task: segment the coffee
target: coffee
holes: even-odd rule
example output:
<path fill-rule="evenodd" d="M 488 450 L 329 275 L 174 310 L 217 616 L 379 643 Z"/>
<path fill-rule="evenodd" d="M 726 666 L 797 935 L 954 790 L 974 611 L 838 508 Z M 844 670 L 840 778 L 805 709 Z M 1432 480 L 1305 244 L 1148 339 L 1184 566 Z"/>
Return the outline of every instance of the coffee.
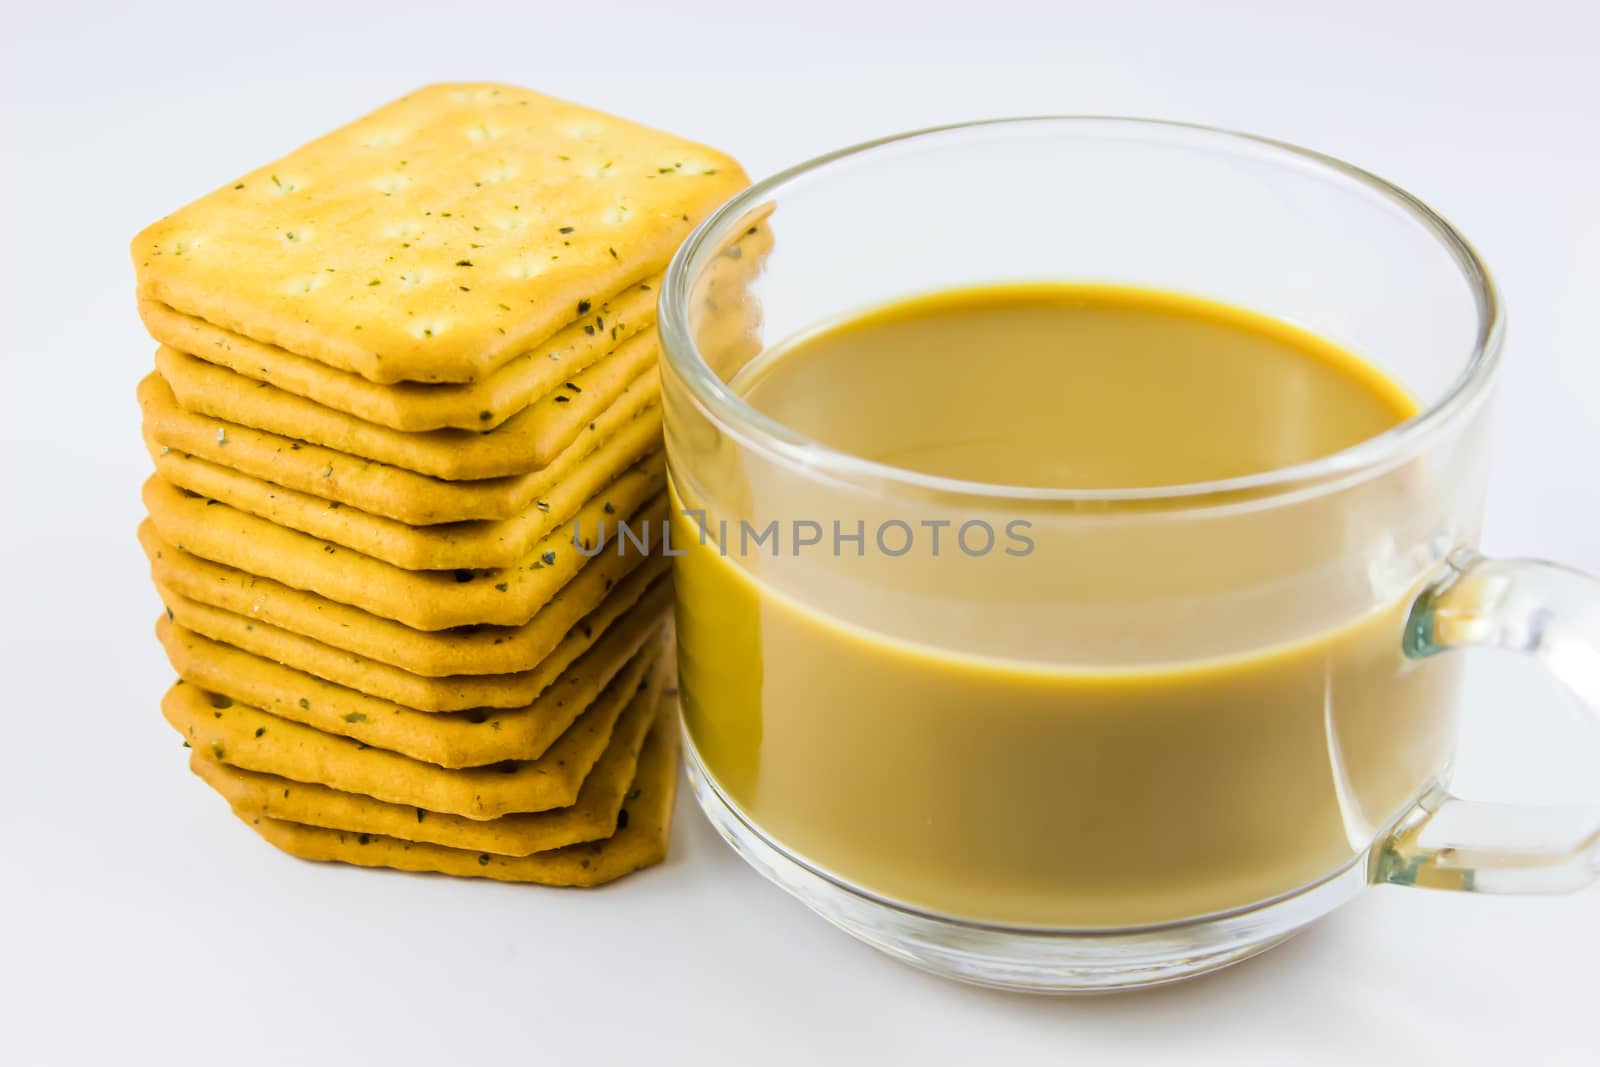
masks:
<path fill-rule="evenodd" d="M 913 299 L 816 332 L 765 354 L 730 383 L 752 406 L 816 441 L 844 452 L 928 474 L 1007 485 L 1089 489 L 1130 488 L 1200 482 L 1271 470 L 1328 455 L 1387 430 L 1415 413 L 1415 403 L 1403 390 L 1360 360 L 1327 341 L 1283 323 L 1211 302 L 1171 294 L 1108 286 L 1029 285 L 978 288 Z"/>
<path fill-rule="evenodd" d="M 888 513 L 863 504 L 862 542 L 837 543 L 839 514 L 805 516 L 794 492 L 772 494 L 785 522 L 820 526 L 817 603 L 777 579 L 803 565 L 733 541 L 733 534 L 676 510 L 682 700 L 690 735 L 713 782 L 782 848 L 866 891 L 945 915 L 1024 927 L 1093 928 L 1165 922 L 1243 906 L 1306 886 L 1350 862 L 1446 768 L 1454 734 L 1455 663 L 1406 660 L 1401 642 L 1411 587 L 1342 593 L 1351 578 L 1326 565 L 1366 530 L 1392 527 L 1417 482 L 1401 471 L 1358 500 L 1337 498 L 1268 520 L 1221 512 L 1189 533 L 1195 597 L 1240 587 L 1235 606 L 1148 617 L 1148 544 L 1124 532 L 1049 537 L 1037 516 L 1022 516 L 978 553 L 950 527 L 887 516 L 920 538 L 897 553 L 879 539 Z M 1043 489 L 1137 489 L 1235 478 L 1326 457 L 1393 428 L 1416 412 L 1405 390 L 1339 347 L 1284 323 L 1192 297 L 1108 286 L 1023 285 L 954 291 L 908 301 L 812 332 L 766 353 L 731 382 L 753 407 L 824 446 L 934 477 Z M 870 611 L 843 615 L 850 582 L 872 592 Z M 915 590 L 938 567 L 945 599 L 931 608 Z M 1304 574 L 1303 590 L 1280 581 L 1251 583 L 1266 573 Z M 1327 589 L 1323 610 L 1306 610 L 1306 590 Z"/>

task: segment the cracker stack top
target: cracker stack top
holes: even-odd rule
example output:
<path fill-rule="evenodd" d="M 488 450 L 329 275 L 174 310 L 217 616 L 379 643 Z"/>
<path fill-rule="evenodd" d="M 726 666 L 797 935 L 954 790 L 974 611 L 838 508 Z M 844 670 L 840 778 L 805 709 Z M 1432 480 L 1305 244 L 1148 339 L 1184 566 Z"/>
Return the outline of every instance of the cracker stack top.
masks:
<path fill-rule="evenodd" d="M 421 89 L 228 184 L 142 231 L 131 244 L 141 298 L 374 382 L 475 382 L 586 313 L 589 306 L 657 272 L 697 220 L 747 182 L 738 164 L 719 152 L 662 132 L 520 88 L 489 84 L 443 84 Z"/>

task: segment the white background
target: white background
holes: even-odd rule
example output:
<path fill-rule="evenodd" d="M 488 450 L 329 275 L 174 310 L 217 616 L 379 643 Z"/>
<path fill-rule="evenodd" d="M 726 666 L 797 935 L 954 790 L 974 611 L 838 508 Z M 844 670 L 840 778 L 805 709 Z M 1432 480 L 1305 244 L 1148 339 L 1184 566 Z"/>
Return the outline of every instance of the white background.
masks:
<path fill-rule="evenodd" d="M 849 941 L 743 867 L 683 799 L 669 863 L 592 895 L 373 873 L 293 862 L 255 839 L 184 767 L 184 753 L 156 709 L 170 673 L 150 631 L 158 609 L 133 535 L 146 469 L 133 390 L 152 357 L 135 315 L 126 242 L 141 225 L 306 139 L 428 80 L 481 78 L 518 82 L 678 131 L 730 150 L 757 176 L 838 145 L 925 124 L 1016 113 L 1101 112 L 1185 118 L 1270 134 L 1344 156 L 1414 190 L 1459 224 L 1497 270 L 1513 315 L 1500 397 L 1487 548 L 1600 568 L 1600 325 L 1600 20 L 1589 3 L 1004 3 L 658 3 L 348 4 L 324 2 L 75 5 L 36 0 L 0 12 L 0 361 L 0 694 L 0 1063 L 227 1062 L 853 1062 L 1594 1063 L 1600 995 L 1600 894 L 1520 901 L 1379 889 L 1283 949 L 1210 979 L 1150 993 L 1076 1000 L 1035 999 L 973 990 L 920 975 Z M 1600 800 L 1600 734 L 1529 666 L 1491 661 L 1477 665 L 1458 786 L 1495 799 Z"/>

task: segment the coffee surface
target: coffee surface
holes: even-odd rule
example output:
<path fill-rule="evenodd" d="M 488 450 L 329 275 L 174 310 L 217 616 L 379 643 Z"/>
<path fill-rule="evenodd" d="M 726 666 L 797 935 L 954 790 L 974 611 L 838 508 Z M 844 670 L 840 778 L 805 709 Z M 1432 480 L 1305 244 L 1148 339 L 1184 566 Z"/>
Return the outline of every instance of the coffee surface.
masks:
<path fill-rule="evenodd" d="M 1283 322 L 1209 301 L 1163 292 L 1102 285 L 1019 285 L 952 291 L 912 299 L 812 333 L 767 354 L 732 383 L 754 407 L 819 442 L 848 453 L 916 471 L 973 481 L 1040 487 L 1107 489 L 1185 484 L 1256 473 L 1327 456 L 1387 430 L 1416 412 L 1412 398 L 1374 369 L 1327 341 Z"/>

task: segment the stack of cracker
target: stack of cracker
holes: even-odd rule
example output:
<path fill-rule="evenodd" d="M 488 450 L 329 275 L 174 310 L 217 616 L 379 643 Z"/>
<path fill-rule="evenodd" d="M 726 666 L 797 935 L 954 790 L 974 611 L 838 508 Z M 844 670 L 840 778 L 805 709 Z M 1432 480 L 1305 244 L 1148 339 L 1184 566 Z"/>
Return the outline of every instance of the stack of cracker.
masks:
<path fill-rule="evenodd" d="M 683 236 L 746 179 L 728 157 L 679 138 L 521 89 L 492 85 L 439 85 L 410 95 L 217 190 L 143 231 L 133 243 L 142 318 L 161 348 L 138 392 L 156 472 L 143 489 L 149 517 L 139 531 L 166 611 L 157 632 L 180 679 L 163 698 L 163 713 L 191 747 L 191 768 L 273 845 L 304 858 L 571 886 L 603 883 L 664 857 L 676 774 L 677 726 L 663 693 L 669 670 L 663 630 L 672 591 L 658 536 L 666 513 L 655 334 L 656 282 Z M 653 539 L 617 537 L 619 522 Z"/>

